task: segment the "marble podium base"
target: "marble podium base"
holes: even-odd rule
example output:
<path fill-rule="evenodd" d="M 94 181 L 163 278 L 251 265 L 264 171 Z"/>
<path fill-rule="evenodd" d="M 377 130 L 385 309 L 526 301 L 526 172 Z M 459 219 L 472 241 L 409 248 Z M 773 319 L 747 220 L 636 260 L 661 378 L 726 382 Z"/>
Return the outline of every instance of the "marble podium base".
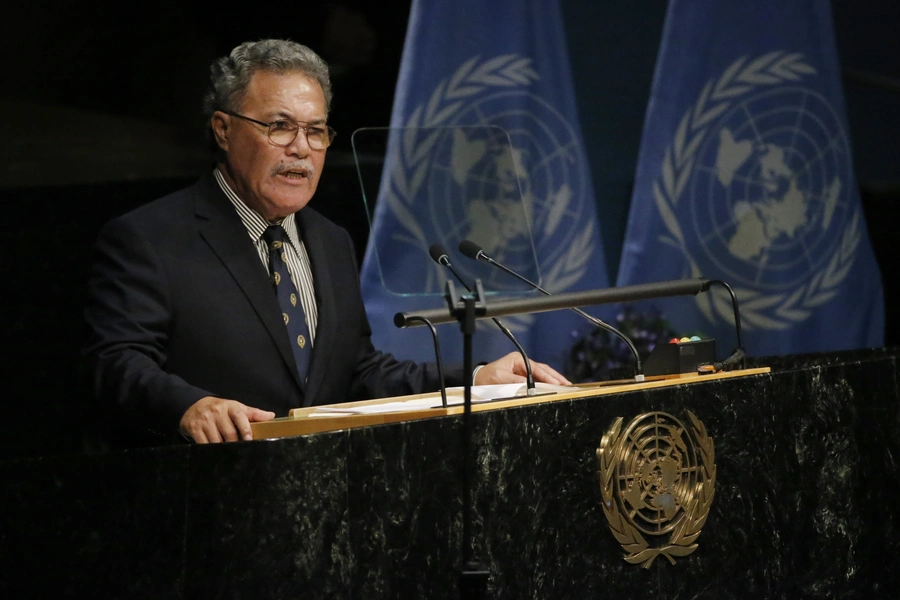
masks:
<path fill-rule="evenodd" d="M 486 411 L 473 416 L 478 467 L 473 479 L 475 556 L 490 570 L 488 591 L 494 598 L 833 598 L 892 597 L 900 578 L 889 565 L 900 547 L 896 456 L 900 456 L 897 350 L 870 351 L 773 360 L 772 373 Z M 461 541 L 461 416 L 444 417 L 230 445 L 161 447 L 96 455 L 29 459 L 0 463 L 0 595 L 7 597 L 209 598 L 456 598 Z M 613 420 L 656 411 L 680 415 L 688 409 L 702 421 L 715 444 L 716 492 L 695 552 L 672 563 L 660 558 L 647 568 L 625 562 L 622 546 L 612 535 L 603 511 L 596 450 Z"/>

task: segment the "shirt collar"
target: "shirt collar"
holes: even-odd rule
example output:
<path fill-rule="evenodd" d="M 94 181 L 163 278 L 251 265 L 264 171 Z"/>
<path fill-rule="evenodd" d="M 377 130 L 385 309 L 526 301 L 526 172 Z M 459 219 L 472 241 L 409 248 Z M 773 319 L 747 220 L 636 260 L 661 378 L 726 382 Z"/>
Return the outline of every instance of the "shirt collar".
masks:
<path fill-rule="evenodd" d="M 250 237 L 255 241 L 259 241 L 270 224 L 259 213 L 252 209 L 231 189 L 217 166 L 214 170 L 215 178 L 223 192 L 235 208 Z M 295 212 L 276 223 L 283 227 L 287 233 L 289 240 L 296 250 L 300 247 L 299 233 L 296 224 Z"/>

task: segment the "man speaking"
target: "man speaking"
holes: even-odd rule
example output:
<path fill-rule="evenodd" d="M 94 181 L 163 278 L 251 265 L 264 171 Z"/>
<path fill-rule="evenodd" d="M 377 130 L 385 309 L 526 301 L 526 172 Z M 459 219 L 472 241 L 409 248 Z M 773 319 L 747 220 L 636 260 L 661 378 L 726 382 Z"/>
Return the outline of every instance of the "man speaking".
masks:
<path fill-rule="evenodd" d="M 283 39 L 244 43 L 212 65 L 211 84 L 204 106 L 217 153 L 215 168 L 192 186 L 148 204 L 107 224 L 101 231 L 89 282 L 85 316 L 90 335 L 82 353 L 94 395 L 114 413 L 114 420 L 155 436 L 158 442 L 178 438 L 178 433 L 200 443 L 251 439 L 250 423 L 287 415 L 291 408 L 436 390 L 440 386 L 435 365 L 400 361 L 375 349 L 361 297 L 354 249 L 348 233 L 307 206 L 316 190 L 334 132 L 327 124 L 331 90 L 327 64 L 309 48 Z M 475 384 L 525 381 L 525 364 L 516 352 L 478 369 Z M 547 365 L 532 363 L 536 380 L 565 385 L 569 381 Z M 448 377 L 448 382 L 459 386 L 463 375 L 457 368 Z"/>

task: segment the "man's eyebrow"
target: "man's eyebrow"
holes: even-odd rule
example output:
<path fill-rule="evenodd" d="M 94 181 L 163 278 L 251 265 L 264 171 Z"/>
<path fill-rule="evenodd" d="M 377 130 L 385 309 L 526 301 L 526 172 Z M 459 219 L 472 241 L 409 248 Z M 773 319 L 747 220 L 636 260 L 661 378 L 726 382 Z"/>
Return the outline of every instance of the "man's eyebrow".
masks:
<path fill-rule="evenodd" d="M 322 125 L 326 123 L 326 119 L 317 119 L 309 121 L 300 121 L 296 119 L 292 116 L 284 112 L 275 113 L 275 120 L 286 120 L 297 123 L 304 123 L 307 125 Z"/>

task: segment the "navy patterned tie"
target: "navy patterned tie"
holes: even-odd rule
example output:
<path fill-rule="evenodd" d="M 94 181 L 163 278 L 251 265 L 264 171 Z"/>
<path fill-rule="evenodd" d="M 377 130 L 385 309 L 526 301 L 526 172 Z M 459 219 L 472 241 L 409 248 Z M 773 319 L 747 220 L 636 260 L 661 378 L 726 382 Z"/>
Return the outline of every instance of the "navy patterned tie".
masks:
<path fill-rule="evenodd" d="M 293 352 L 297 369 L 301 382 L 306 382 L 312 347 L 305 313 L 296 288 L 288 270 L 284 254 L 284 246 L 287 242 L 285 230 L 279 225 L 272 225 L 267 228 L 263 235 L 268 247 L 269 255 L 269 268 L 273 283 L 282 312 Z"/>

